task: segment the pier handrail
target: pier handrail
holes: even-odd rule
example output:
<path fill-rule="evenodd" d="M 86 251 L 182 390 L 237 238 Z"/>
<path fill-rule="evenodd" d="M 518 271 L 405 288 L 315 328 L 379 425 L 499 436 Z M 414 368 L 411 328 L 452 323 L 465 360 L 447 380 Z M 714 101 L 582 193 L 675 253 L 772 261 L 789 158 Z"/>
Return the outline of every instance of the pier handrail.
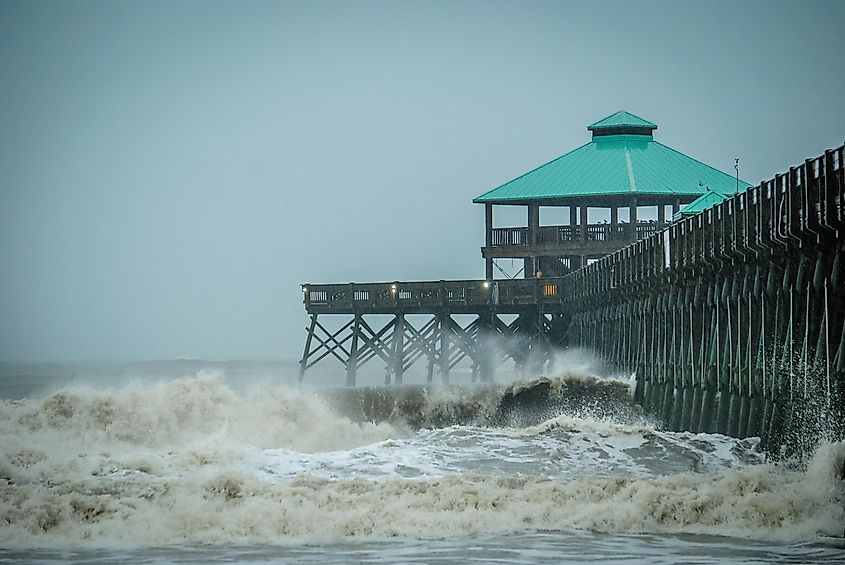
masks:
<path fill-rule="evenodd" d="M 703 269 L 727 269 L 736 264 L 744 264 L 750 259 L 762 259 L 791 249 L 803 254 L 813 255 L 820 242 L 840 239 L 845 228 L 845 144 L 792 168 L 788 172 L 733 196 L 694 216 L 684 218 L 663 229 L 656 228 L 654 233 L 563 277 L 568 293 L 564 298 L 564 302 L 577 303 L 585 299 L 603 300 L 607 289 L 626 288 L 633 291 L 654 284 L 663 277 L 681 277 Z"/>
<path fill-rule="evenodd" d="M 666 227 L 668 223 L 652 221 L 639 221 L 635 224 L 636 232 L 636 238 L 633 233 L 632 224 L 628 223 L 619 223 L 615 225 L 609 223 L 587 224 L 585 233 L 587 241 L 631 241 L 647 237 Z M 550 245 L 581 241 L 581 225 L 544 225 L 539 227 L 537 235 L 537 242 L 542 245 Z M 517 227 L 504 227 L 492 228 L 491 247 L 514 246 L 530 246 L 529 227 L 519 226 Z"/>
<path fill-rule="evenodd" d="M 370 283 L 316 284 L 302 284 L 303 300 L 308 312 L 359 312 L 435 311 L 439 308 L 447 308 L 452 311 L 462 308 L 471 311 L 487 308 L 498 310 L 542 304 L 560 304 L 567 291 L 563 277 L 545 277 L 530 279 L 423 281 L 401 281 Z"/>

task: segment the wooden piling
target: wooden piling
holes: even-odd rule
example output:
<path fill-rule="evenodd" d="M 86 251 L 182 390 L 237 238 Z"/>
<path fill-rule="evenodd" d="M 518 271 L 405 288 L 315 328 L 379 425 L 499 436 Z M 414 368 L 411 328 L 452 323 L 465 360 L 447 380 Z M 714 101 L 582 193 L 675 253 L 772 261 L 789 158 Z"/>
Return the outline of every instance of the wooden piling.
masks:
<path fill-rule="evenodd" d="M 396 384 L 416 357 L 428 359 L 427 379 L 432 380 L 435 365 L 445 383 L 454 364 L 469 356 L 480 380 L 490 380 L 495 362 L 508 357 L 529 373 L 549 363 L 551 346 L 582 347 L 594 351 L 613 371 L 636 372 L 635 399 L 666 428 L 760 437 L 764 448 L 776 454 L 793 438 L 816 433 L 808 424 L 832 417 L 808 413 L 810 402 L 818 400 L 821 412 L 840 406 L 845 392 L 845 224 L 845 149 L 843 145 L 716 205 L 697 216 L 679 220 L 662 231 L 560 278 L 492 281 L 488 260 L 485 281 L 303 285 L 303 297 L 311 319 L 300 365 L 300 381 L 308 368 L 325 357 L 338 359 L 347 368 L 347 384 L 354 385 L 356 370 L 371 358 L 384 359 Z M 317 314 L 343 314 L 353 318 L 332 332 L 317 320 Z M 502 351 L 484 351 L 491 335 L 505 331 L 513 344 Z M 363 319 L 366 314 L 394 314 L 394 321 L 375 331 Z M 430 314 L 433 325 L 417 330 L 404 317 L 406 313 Z M 453 321 L 452 314 L 476 314 L 476 324 L 463 328 Z M 497 317 L 501 312 L 518 315 L 514 328 L 503 328 Z M 532 243 L 538 236 L 536 208 L 532 214 Z"/>

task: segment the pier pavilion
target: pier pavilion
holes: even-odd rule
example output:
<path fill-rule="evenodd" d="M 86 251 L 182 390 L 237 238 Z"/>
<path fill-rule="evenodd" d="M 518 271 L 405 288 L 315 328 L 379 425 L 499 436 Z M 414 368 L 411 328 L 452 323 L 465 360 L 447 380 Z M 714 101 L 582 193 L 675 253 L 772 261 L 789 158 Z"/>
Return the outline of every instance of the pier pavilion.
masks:
<path fill-rule="evenodd" d="M 346 385 L 354 386 L 356 370 L 371 359 L 380 358 L 387 367 L 385 382 L 401 383 L 404 372 L 419 359 L 428 359 L 428 381 L 437 367 L 443 382 L 449 382 L 449 372 L 461 359 L 471 358 L 474 377 L 490 382 L 496 365 L 509 358 L 536 377 L 538 364 L 548 361 L 553 346 L 588 348 L 617 371 L 636 374 L 635 400 L 667 429 L 726 434 L 735 437 L 759 436 L 761 446 L 776 457 L 805 452 L 821 439 L 845 438 L 842 412 L 845 402 L 845 147 L 841 145 L 750 188 L 734 178 L 734 191 L 727 184 L 729 176 L 701 165 L 708 191 L 698 195 L 666 228 L 643 239 L 639 221 L 596 229 L 581 220 L 585 195 L 569 200 L 574 217 L 568 226 L 551 226 L 551 242 L 536 219 L 543 198 L 507 200 L 505 186 L 518 187 L 520 178 L 475 199 L 488 205 L 486 244 L 484 250 L 488 274 L 497 247 L 539 267 L 569 258 L 568 268 L 606 250 L 598 244 L 625 246 L 564 276 L 453 281 L 358 283 L 303 285 L 304 304 L 311 318 L 299 375 L 324 358 L 334 357 L 346 366 Z M 695 172 L 680 176 L 660 194 L 643 195 L 644 179 L 657 174 L 637 166 L 636 147 L 651 144 L 652 123 L 623 124 L 615 132 L 604 119 L 590 127 L 606 127 L 605 136 L 640 139 L 600 140 L 589 150 L 599 155 L 604 141 L 618 145 L 608 153 L 623 157 L 629 180 L 628 207 L 633 221 L 641 204 L 653 201 L 676 209 L 692 194 Z M 529 226 L 509 229 L 521 233 L 519 241 L 496 241 L 491 215 L 493 202 L 528 206 Z M 624 188 L 603 199 L 612 207 L 624 206 Z M 318 318 L 326 313 L 338 326 L 324 325 Z M 541 195 L 542 183 L 536 183 L 533 196 Z"/>
<path fill-rule="evenodd" d="M 520 259 L 525 262 L 522 271 L 527 278 L 537 275 L 560 276 L 665 228 L 684 205 L 692 203 L 702 209 L 735 193 L 745 191 L 749 184 L 654 140 L 655 124 L 625 111 L 618 111 L 588 126 L 593 138 L 588 143 L 477 197 L 473 202 L 485 205 L 485 246 L 481 249 L 485 262 L 485 279 L 492 280 L 496 275 L 495 262 L 500 259 Z M 517 206 L 526 208 L 526 225 L 514 227 L 494 227 L 494 207 Z M 545 208 L 562 208 L 569 221 L 564 225 L 541 225 L 541 210 Z M 651 208 L 653 218 L 648 221 L 641 220 L 643 208 Z M 600 223 L 590 217 L 603 214 L 604 220 Z"/>
<path fill-rule="evenodd" d="M 485 278 L 480 280 L 393 281 L 372 283 L 306 284 L 301 287 L 310 322 L 300 369 L 300 380 L 308 368 L 324 359 L 333 357 L 346 367 L 346 385 L 355 386 L 357 370 L 371 360 L 380 359 L 386 366 L 385 383 L 402 383 L 404 373 L 418 360 L 426 360 L 428 380 L 432 381 L 435 367 L 444 383 L 449 381 L 449 371 L 466 358 L 471 361 L 474 380 L 491 381 L 496 365 L 508 359 L 531 374 L 551 359 L 551 345 L 562 345 L 569 322 L 569 281 L 564 275 L 654 234 L 666 227 L 682 206 L 712 194 L 734 194 L 750 185 L 654 140 L 655 123 L 621 110 L 586 127 L 593 137 L 588 143 L 473 199 L 485 207 Z M 494 227 L 494 208 L 503 206 L 526 207 L 526 226 Z M 497 259 L 523 260 L 524 278 L 496 278 L 494 268 Z M 545 208 L 562 208 L 569 221 L 564 225 L 541 225 L 541 210 Z M 654 217 L 649 222 L 641 219 L 649 206 Z M 604 209 L 605 222 L 590 221 Z M 337 326 L 325 325 L 325 315 L 331 315 Z"/>

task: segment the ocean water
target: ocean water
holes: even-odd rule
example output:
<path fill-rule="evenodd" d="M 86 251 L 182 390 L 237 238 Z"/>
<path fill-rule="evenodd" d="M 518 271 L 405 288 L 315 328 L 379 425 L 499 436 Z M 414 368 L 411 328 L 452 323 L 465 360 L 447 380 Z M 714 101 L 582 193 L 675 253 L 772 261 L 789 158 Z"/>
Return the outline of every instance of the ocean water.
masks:
<path fill-rule="evenodd" d="M 844 443 L 823 443 L 801 461 L 773 464 L 759 451 L 756 439 L 662 431 L 628 399 L 630 383 L 589 374 L 581 367 L 525 382 L 487 386 L 364 388 L 351 391 L 293 386 L 294 366 L 283 364 L 176 362 L 92 366 L 0 365 L 0 562 L 170 563 L 241 562 L 268 563 L 536 563 L 540 562 L 711 563 L 741 562 L 836 563 L 845 561 L 845 520 Z"/>

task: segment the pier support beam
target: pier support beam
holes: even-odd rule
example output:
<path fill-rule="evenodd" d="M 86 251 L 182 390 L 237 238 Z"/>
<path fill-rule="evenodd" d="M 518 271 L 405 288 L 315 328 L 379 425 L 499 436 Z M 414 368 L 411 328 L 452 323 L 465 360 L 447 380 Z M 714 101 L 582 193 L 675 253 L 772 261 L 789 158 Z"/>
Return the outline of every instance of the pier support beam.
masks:
<path fill-rule="evenodd" d="M 393 377 L 393 383 L 397 385 L 402 384 L 403 378 L 405 360 L 404 349 L 405 321 L 404 315 L 400 313 L 395 316 L 395 321 L 393 329 L 392 341 L 391 370 Z M 390 384 L 388 375 L 387 384 Z"/>
<path fill-rule="evenodd" d="M 361 316 L 357 313 L 354 317 L 353 322 L 351 338 L 351 346 L 346 365 L 346 387 L 355 387 L 358 364 L 358 345 L 360 334 L 360 328 Z"/>
<path fill-rule="evenodd" d="M 317 323 L 317 314 L 312 314 L 310 317 L 310 324 L 306 331 L 307 331 L 307 335 L 303 355 L 300 362 L 300 366 L 298 378 L 298 382 L 301 383 L 303 379 L 308 366 L 308 360 L 311 346 L 314 335 L 314 331 Z"/>
<path fill-rule="evenodd" d="M 779 454 L 804 450 L 825 431 L 845 436 L 839 413 L 845 396 L 845 215 L 845 145 L 733 197 L 696 216 L 681 218 L 660 234 L 639 241 L 599 260 L 596 264 L 559 279 L 497 281 L 493 295 L 489 283 L 494 265 L 491 258 L 484 267 L 488 281 L 457 281 L 321 285 L 302 285 L 306 308 L 311 317 L 300 369 L 300 380 L 310 366 L 326 357 L 334 357 L 347 367 L 347 384 L 355 384 L 355 372 L 372 357 L 384 360 L 397 384 L 417 357 L 428 358 L 430 381 L 436 364 L 444 382 L 449 382 L 449 371 L 469 356 L 480 380 L 492 379 L 492 365 L 509 357 L 531 375 L 531 364 L 547 362 L 545 339 L 554 333 L 566 345 L 591 349 L 616 370 L 637 373 L 636 399 L 671 428 L 731 434 L 740 437 L 759 434 L 765 449 Z M 536 269 L 534 244 L 541 245 L 538 208 L 529 207 L 529 235 L 520 227 L 501 233 L 526 261 L 526 276 L 531 277 Z M 570 201 L 570 224 L 557 228 L 573 240 L 583 238 L 587 212 L 584 201 Z M 616 237 L 617 206 L 628 204 L 631 212 L 624 234 L 632 238 L 637 232 L 637 200 L 611 202 L 611 237 Z M 354 314 L 339 330 L 329 331 L 318 320 L 317 313 Z M 360 312 L 395 315 L 392 321 L 374 332 Z M 431 324 L 417 331 L 403 315 L 429 313 Z M 492 245 L 492 205 L 486 207 L 487 247 Z M 507 335 L 491 352 L 483 351 L 495 332 Z M 517 320 L 507 325 L 497 317 L 508 307 Z M 479 316 L 464 328 L 451 315 Z M 567 317 L 562 332 L 548 319 L 549 315 Z M 669 200 L 658 202 L 658 220 L 665 218 Z M 570 267 L 579 269 L 581 254 L 572 253 Z M 640 194 L 643 206 L 656 203 Z M 672 205 L 673 213 L 680 210 L 679 198 Z M 654 232 L 644 223 L 639 233 Z"/>
<path fill-rule="evenodd" d="M 485 203 L 485 245 L 488 249 L 492 247 L 493 243 L 493 205 L 490 203 Z M 494 275 L 493 268 L 493 259 L 488 256 L 485 260 L 485 279 L 489 281 L 493 279 Z"/>
<path fill-rule="evenodd" d="M 443 384 L 448 384 L 449 382 L 451 347 L 451 329 L 452 321 L 451 316 L 447 313 L 443 312 L 438 315 L 439 319 L 440 336 L 439 359 L 439 368 L 441 379 Z"/>

